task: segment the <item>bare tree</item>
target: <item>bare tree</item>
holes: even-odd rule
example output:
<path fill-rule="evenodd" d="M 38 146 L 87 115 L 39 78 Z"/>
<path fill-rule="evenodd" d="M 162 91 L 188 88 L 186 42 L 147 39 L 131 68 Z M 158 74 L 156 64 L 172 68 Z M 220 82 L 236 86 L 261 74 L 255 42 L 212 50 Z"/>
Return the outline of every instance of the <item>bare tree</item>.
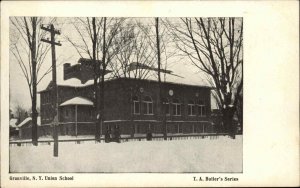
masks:
<path fill-rule="evenodd" d="M 163 105 L 162 94 L 164 91 L 164 83 L 166 80 L 166 74 L 173 74 L 171 70 L 167 70 L 168 63 L 168 59 L 176 54 L 176 51 L 172 50 L 167 50 L 172 42 L 167 32 L 167 28 L 162 18 L 155 17 L 157 18 L 151 20 L 144 25 L 139 22 L 138 25 L 145 35 L 146 38 L 148 38 L 147 43 L 148 47 L 154 52 L 154 63 L 150 66 L 146 66 L 136 67 L 136 69 L 143 69 L 155 71 L 155 76 L 157 77 L 158 85 L 158 92 L 157 109 L 158 119 L 162 122 L 164 138 L 167 139 L 166 117 L 165 110 L 163 109 Z M 162 74 L 164 75 L 164 79 L 162 79 Z M 155 27 L 149 27 L 149 25 Z"/>
<path fill-rule="evenodd" d="M 113 72 L 113 77 L 126 77 L 138 79 L 146 79 L 152 76 L 158 77 L 158 63 L 157 65 L 158 55 L 157 42 L 156 38 L 157 36 L 155 27 L 156 27 L 155 19 L 139 18 L 132 18 L 126 20 L 126 24 L 121 27 L 121 30 L 115 38 L 114 41 L 116 43 L 115 47 L 117 52 L 113 60 L 109 65 Z M 166 27 L 164 23 L 159 28 L 160 32 L 158 36 L 161 41 L 160 47 L 161 55 L 161 69 L 161 73 L 166 74 L 172 74 L 172 71 L 167 70 L 167 64 L 168 58 L 173 57 L 176 52 L 175 51 L 167 50 L 167 46 L 171 41 L 168 35 Z"/>
<path fill-rule="evenodd" d="M 147 68 L 153 67 L 156 61 L 156 53 L 149 45 L 148 37 L 145 34 L 139 27 L 140 22 L 132 19 L 130 19 L 122 28 L 122 32 L 115 38 L 116 48 L 123 48 L 121 49 L 115 49 L 120 53 L 117 53 L 114 59 L 114 63 L 109 64 L 111 68 L 115 77 L 121 77 L 139 79 L 145 79 L 149 76 L 150 70 Z"/>
<path fill-rule="evenodd" d="M 112 47 L 115 45 L 114 40 L 118 33 L 121 32 L 121 27 L 125 19 L 126 18 L 105 18 L 107 17 L 98 18 L 92 17 L 94 18 L 75 18 L 73 21 L 73 25 L 79 38 L 73 40 L 71 37 L 65 36 L 68 41 L 74 46 L 78 53 L 81 57 L 85 57 L 93 60 L 94 64 L 94 82 L 95 102 L 94 102 L 96 109 L 96 129 L 95 136 L 96 140 L 100 141 L 100 136 L 102 133 L 102 127 L 104 119 L 104 86 L 105 82 L 104 76 L 108 71 L 107 69 L 112 60 L 118 52 L 115 50 L 118 48 Z"/>
<path fill-rule="evenodd" d="M 115 41 L 119 44 L 115 47 L 122 47 L 122 50 L 117 50 L 119 53 L 115 56 L 114 63 L 111 67 L 114 72 L 114 77 L 127 77 L 137 79 L 146 79 L 152 76 L 156 77 L 158 81 L 158 96 L 157 114 L 159 115 L 159 119 L 162 120 L 165 128 L 165 116 L 162 109 L 162 102 L 161 98 L 163 87 L 162 80 L 162 72 L 165 77 L 163 81 L 166 81 L 166 74 L 172 74 L 173 71 L 167 70 L 167 62 L 168 58 L 174 55 L 174 51 L 167 52 L 167 47 L 170 42 L 170 37 L 166 35 L 167 30 L 164 23 L 161 27 L 159 23 L 162 18 L 148 19 L 135 18 L 130 20 L 122 29 Z M 135 96 L 138 90 L 134 90 L 132 94 Z"/>
<path fill-rule="evenodd" d="M 154 76 L 159 80 L 159 76 L 158 72 L 162 73 L 161 74 L 161 79 L 164 83 L 166 80 L 167 75 L 179 76 L 167 69 L 170 67 L 171 63 L 169 63 L 169 59 L 175 56 L 177 52 L 177 49 L 173 48 L 173 42 L 171 37 L 168 32 L 168 25 L 164 22 L 166 22 L 164 18 L 154 18 L 156 19 L 151 19 L 147 21 L 143 20 L 143 24 L 141 21 L 137 21 L 137 25 L 143 33 L 143 38 L 148 39 L 145 41 L 152 54 L 151 53 L 151 57 L 153 57 L 152 63 L 149 65 L 147 65 L 150 70 L 154 71 Z M 161 54 L 159 55 L 160 60 L 158 60 L 158 54 Z M 143 67 L 138 68 L 143 70 Z"/>
<path fill-rule="evenodd" d="M 15 118 L 16 118 L 18 119 L 18 123 L 20 123 L 29 116 L 28 113 L 28 112 L 22 105 L 18 104 L 15 108 L 14 112 Z"/>
<path fill-rule="evenodd" d="M 208 75 L 208 82 L 215 88 L 214 93 L 216 97 L 218 105 L 222 112 L 223 118 L 222 120 L 226 130 L 234 137 L 233 115 L 236 111 L 237 102 L 242 102 L 240 97 L 243 85 L 242 76 L 243 52 L 243 22 L 242 18 L 181 18 L 179 23 L 173 23 L 169 21 L 170 28 L 179 49 L 185 54 L 196 67 Z"/>
<path fill-rule="evenodd" d="M 40 40 L 42 38 L 46 35 L 45 31 L 41 30 L 39 26 L 45 20 L 44 18 L 30 17 L 11 17 L 10 22 L 11 26 L 10 45 L 10 52 L 13 56 L 21 69 L 24 76 L 29 89 L 31 99 L 32 103 L 32 141 L 34 145 L 37 145 L 37 141 L 38 137 L 37 132 L 37 119 L 38 113 L 36 108 L 37 98 L 37 86 L 44 77 L 51 71 L 51 67 L 43 72 L 41 68 L 44 62 L 46 56 L 50 49 L 48 45 L 43 44 Z M 49 22 L 55 22 L 54 18 Z"/>

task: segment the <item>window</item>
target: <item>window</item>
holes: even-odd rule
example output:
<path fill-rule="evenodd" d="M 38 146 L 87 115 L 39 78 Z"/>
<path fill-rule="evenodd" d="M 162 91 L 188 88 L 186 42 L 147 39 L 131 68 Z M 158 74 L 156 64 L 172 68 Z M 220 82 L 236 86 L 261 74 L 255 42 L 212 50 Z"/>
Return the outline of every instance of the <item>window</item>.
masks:
<path fill-rule="evenodd" d="M 181 104 L 180 104 L 178 99 L 174 99 L 173 102 L 173 115 L 178 116 L 182 115 L 181 114 Z"/>
<path fill-rule="evenodd" d="M 43 94 L 43 99 L 45 105 L 47 102 L 47 98 L 46 93 Z"/>
<path fill-rule="evenodd" d="M 46 104 L 47 102 L 48 104 L 48 94 L 46 93 L 45 92 L 43 97 Z"/>
<path fill-rule="evenodd" d="M 193 131 L 193 133 L 197 133 L 196 132 L 195 124 L 192 125 Z"/>
<path fill-rule="evenodd" d="M 65 117 L 69 117 L 69 112 L 68 108 L 65 108 Z"/>
<path fill-rule="evenodd" d="M 194 101 L 190 100 L 189 102 L 188 100 L 188 115 L 191 116 L 195 116 L 195 105 Z"/>
<path fill-rule="evenodd" d="M 177 133 L 182 133 L 182 127 L 179 123 L 177 126 Z"/>
<path fill-rule="evenodd" d="M 50 93 L 46 93 L 46 103 L 50 103 Z"/>
<path fill-rule="evenodd" d="M 44 112 L 45 112 L 44 115 L 44 119 L 47 120 L 48 120 L 49 110 L 46 108 Z"/>
<path fill-rule="evenodd" d="M 43 107 L 41 110 L 41 116 L 44 121 L 45 118 L 45 109 Z"/>
<path fill-rule="evenodd" d="M 140 103 L 138 99 L 139 98 L 135 96 L 132 98 L 133 102 L 133 113 L 136 114 L 140 114 Z"/>
<path fill-rule="evenodd" d="M 135 125 L 135 133 L 141 133 L 140 128 L 140 126 L 139 125 Z"/>
<path fill-rule="evenodd" d="M 163 105 L 163 109 L 166 115 L 170 115 L 170 108 L 168 99 L 164 98 L 162 99 Z"/>
<path fill-rule="evenodd" d="M 197 105 L 198 107 L 198 115 L 201 116 L 206 116 L 206 109 L 205 104 L 203 100 L 199 100 Z"/>
<path fill-rule="evenodd" d="M 153 103 L 151 97 L 147 96 L 144 98 L 143 104 L 144 102 L 144 107 L 145 111 L 144 114 L 149 115 L 153 115 Z"/>
<path fill-rule="evenodd" d="M 90 119 L 94 118 L 93 117 L 93 111 L 94 110 L 90 109 L 89 112 Z"/>

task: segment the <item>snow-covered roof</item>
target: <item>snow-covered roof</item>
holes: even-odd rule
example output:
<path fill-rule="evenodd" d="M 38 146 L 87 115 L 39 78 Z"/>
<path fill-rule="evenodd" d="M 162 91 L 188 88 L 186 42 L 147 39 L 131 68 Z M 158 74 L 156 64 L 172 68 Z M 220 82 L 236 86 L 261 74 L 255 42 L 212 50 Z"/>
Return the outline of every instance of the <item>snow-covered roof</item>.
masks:
<path fill-rule="evenodd" d="M 57 80 L 57 85 L 59 86 L 70 87 L 74 87 L 78 88 L 90 86 L 94 84 L 94 79 L 91 79 L 84 83 L 82 83 L 80 79 L 76 78 L 69 78 L 71 79 L 61 80 Z M 109 80 L 112 76 L 112 73 L 107 73 L 109 74 L 105 75 L 105 80 Z M 47 88 L 39 90 L 39 92 L 42 92 L 48 89 Z M 50 81 L 49 85 L 51 83 Z"/>
<path fill-rule="evenodd" d="M 30 117 L 28 117 L 22 121 L 18 126 L 19 127 L 21 127 L 33 119 Z"/>
<path fill-rule="evenodd" d="M 94 79 L 91 79 L 87 81 L 84 83 L 82 83 L 80 79 L 76 78 L 69 78 L 71 79 L 62 80 L 58 80 L 58 81 L 57 85 L 60 86 L 78 87 L 84 87 L 89 86 L 94 84 Z M 104 76 L 105 80 L 108 80 L 112 78 L 114 73 L 110 72 L 108 73 Z M 99 82 L 99 79 L 98 80 Z"/>
<path fill-rule="evenodd" d="M 167 74 L 166 75 L 162 73 L 161 76 L 161 80 L 162 82 L 166 82 L 170 83 L 179 84 L 195 86 L 206 86 L 202 83 L 198 84 L 200 83 L 190 82 L 192 81 L 187 78 L 183 77 L 177 75 Z M 152 74 L 150 75 L 145 79 L 149 80 L 158 82 L 158 78 L 156 74 Z"/>
<path fill-rule="evenodd" d="M 14 118 L 11 118 L 13 119 L 10 119 L 9 124 L 10 127 L 17 127 L 16 122 L 17 124 L 18 119 Z"/>
<path fill-rule="evenodd" d="M 66 101 L 59 106 L 77 105 L 80 105 L 93 106 L 93 102 L 88 99 L 81 97 L 75 97 L 71 99 Z"/>
<path fill-rule="evenodd" d="M 183 77 L 181 75 L 171 74 L 167 74 L 161 73 L 161 81 L 164 82 L 168 83 L 185 85 L 192 86 L 203 87 L 207 87 L 212 88 L 208 84 L 203 81 L 199 82 L 196 82 L 195 79 L 190 78 L 193 76 Z M 158 78 L 157 73 L 156 71 L 150 70 L 149 73 L 141 80 L 148 80 L 156 82 L 158 82 Z M 107 80 L 114 80 L 119 78 L 114 78 L 112 74 L 110 74 L 111 77 L 109 78 L 107 74 Z M 134 71 L 130 71 L 131 78 L 134 78 Z"/>
<path fill-rule="evenodd" d="M 206 87 L 210 87 L 209 85 L 202 80 L 203 81 L 195 81 L 196 79 L 192 76 L 196 76 L 194 75 L 190 75 L 187 77 L 183 77 L 180 75 L 171 74 L 167 74 L 161 73 L 161 78 L 162 82 L 166 82 L 170 83 L 186 85 L 195 86 Z M 94 84 L 94 80 L 92 79 L 91 79 L 84 83 L 82 83 L 80 79 L 76 78 L 71 78 L 66 80 L 60 79 L 57 80 L 57 86 L 74 87 L 78 88 L 90 86 Z M 150 70 L 148 74 L 143 79 L 145 80 L 158 81 L 157 75 L 157 71 Z M 117 79 L 125 77 L 122 75 L 118 75 L 121 76 L 117 78 L 113 72 L 112 72 L 105 74 L 105 81 L 108 81 Z M 132 78 L 134 77 L 134 70 L 129 72 Z M 43 89 L 38 92 L 42 92 L 46 90 L 48 89 Z"/>
<path fill-rule="evenodd" d="M 85 87 L 91 85 L 95 84 L 94 83 L 94 80 L 91 79 L 84 83 L 81 83 L 81 80 L 76 78 L 70 78 L 70 79 L 59 81 L 57 85 L 59 86 L 63 86 L 78 87 Z"/>
<path fill-rule="evenodd" d="M 31 121 L 32 121 L 32 118 L 31 117 L 27 117 L 27 118 L 23 120 L 20 124 L 17 125 L 17 127 L 21 127 Z M 40 126 L 41 124 L 41 118 L 39 115 L 37 118 L 37 125 Z"/>

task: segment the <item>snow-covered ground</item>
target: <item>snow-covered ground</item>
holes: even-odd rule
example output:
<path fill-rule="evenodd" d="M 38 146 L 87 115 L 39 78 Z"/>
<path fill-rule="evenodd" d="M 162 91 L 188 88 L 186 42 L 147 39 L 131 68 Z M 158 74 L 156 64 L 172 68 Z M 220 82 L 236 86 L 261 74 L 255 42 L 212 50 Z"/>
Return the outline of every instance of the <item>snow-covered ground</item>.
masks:
<path fill-rule="evenodd" d="M 174 140 L 170 141 L 138 141 L 118 143 L 96 143 L 93 141 L 87 141 L 77 145 L 73 142 L 59 143 L 59 157 L 53 157 L 53 145 L 25 146 L 20 147 L 14 146 L 10 146 L 10 171 L 13 172 L 242 172 L 242 136 L 237 136 L 236 139 L 231 139 L 226 136 L 219 136 L 219 139 L 211 139 L 207 138 L 203 139 Z"/>

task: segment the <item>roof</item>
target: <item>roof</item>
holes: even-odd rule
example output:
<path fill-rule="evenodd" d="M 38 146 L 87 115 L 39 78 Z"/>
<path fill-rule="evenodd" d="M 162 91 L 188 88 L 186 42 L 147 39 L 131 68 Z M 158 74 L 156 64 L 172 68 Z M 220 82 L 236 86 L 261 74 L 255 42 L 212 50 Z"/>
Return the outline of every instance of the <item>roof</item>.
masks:
<path fill-rule="evenodd" d="M 57 86 L 67 87 L 84 88 L 82 87 L 92 86 L 94 83 L 94 79 L 91 79 L 87 81 L 84 83 L 82 83 L 80 79 L 76 78 L 69 78 L 71 79 L 63 80 L 57 80 Z M 52 81 L 50 81 L 47 87 L 48 88 L 43 89 L 38 91 L 38 93 L 42 93 L 42 92 L 50 90 L 49 88 L 52 83 Z M 108 73 L 105 77 L 105 80 L 110 80 L 111 77 L 112 79 L 112 73 Z"/>
<path fill-rule="evenodd" d="M 93 64 L 95 62 L 91 59 L 85 58 L 80 58 L 78 61 L 78 63 L 89 63 Z M 100 64 L 102 62 L 100 60 L 96 60 L 96 62 Z"/>
<path fill-rule="evenodd" d="M 95 84 L 94 83 L 94 80 L 93 79 L 86 81 L 88 82 L 82 83 L 81 84 L 81 80 L 76 78 L 69 78 L 71 79 L 64 80 L 60 82 L 59 81 L 57 85 L 59 86 L 63 86 L 78 87 L 85 87 L 91 85 Z"/>
<path fill-rule="evenodd" d="M 27 118 L 23 120 L 20 124 L 17 125 L 17 127 L 21 127 L 29 122 L 33 121 L 32 120 L 32 118 L 31 117 L 27 117 Z M 37 118 L 37 125 L 40 126 L 41 124 L 41 118 L 39 115 Z"/>
<path fill-rule="evenodd" d="M 33 119 L 30 117 L 28 117 L 22 121 L 18 126 L 19 127 L 21 127 L 26 124 Z"/>
<path fill-rule="evenodd" d="M 89 106 L 93 106 L 93 102 L 88 99 L 81 97 L 75 97 L 71 99 L 64 102 L 65 103 L 60 104 L 60 106 L 64 106 L 75 105 L 82 105 Z"/>
<path fill-rule="evenodd" d="M 9 124 L 10 127 L 17 127 L 16 122 L 17 124 L 18 119 L 14 118 L 11 118 L 13 119 L 10 119 Z"/>
<path fill-rule="evenodd" d="M 175 75 L 168 75 L 164 80 L 164 76 L 161 76 L 161 81 L 162 83 L 178 85 L 187 86 L 196 87 L 205 88 L 214 89 L 210 86 L 204 85 L 200 83 L 200 84 L 193 83 L 189 82 L 190 81 L 184 78 L 180 77 L 179 77 Z M 158 79 L 156 75 L 150 75 L 143 79 L 139 79 L 142 81 L 154 82 L 158 82 Z M 112 78 L 108 80 L 107 81 L 107 82 L 120 79 L 130 79 L 134 80 L 136 78 L 130 78 L 121 77 L 117 78 Z"/>
<path fill-rule="evenodd" d="M 65 80 L 61 80 L 57 82 L 57 86 L 67 87 L 71 87 L 80 88 L 90 86 L 94 84 L 94 80 L 93 79 L 86 81 L 88 82 L 82 83 L 80 79 L 76 78 L 72 78 Z M 38 93 L 41 93 L 47 91 L 51 89 L 52 81 L 50 81 L 47 87 L 48 88 L 43 89 L 38 91 Z"/>
<path fill-rule="evenodd" d="M 161 78 L 162 82 L 167 83 L 181 85 L 192 86 L 196 87 L 211 88 L 212 90 L 212 87 L 207 85 L 202 82 L 199 83 L 193 82 L 188 78 L 184 78 L 180 76 L 172 74 L 168 74 L 164 77 L 165 73 L 161 73 Z M 80 79 L 76 78 L 69 78 L 71 79 L 63 80 L 58 80 L 57 84 L 58 86 L 69 87 L 81 88 L 82 87 L 92 86 L 94 84 L 94 80 L 92 79 L 91 79 L 84 83 L 82 83 Z M 157 74 L 155 71 L 149 71 L 151 72 L 147 75 L 145 79 L 141 79 L 141 80 L 157 82 L 158 81 Z M 126 77 L 128 78 L 122 77 L 124 76 L 119 77 L 115 77 L 114 73 L 112 72 L 105 75 L 105 81 L 110 82 L 108 81 L 120 79 L 126 78 L 125 79 L 135 79 Z M 47 88 L 43 90 L 38 91 L 40 92 L 38 93 L 43 92 L 48 90 L 48 88 Z M 133 74 L 134 73 L 130 74 L 133 75 Z"/>

